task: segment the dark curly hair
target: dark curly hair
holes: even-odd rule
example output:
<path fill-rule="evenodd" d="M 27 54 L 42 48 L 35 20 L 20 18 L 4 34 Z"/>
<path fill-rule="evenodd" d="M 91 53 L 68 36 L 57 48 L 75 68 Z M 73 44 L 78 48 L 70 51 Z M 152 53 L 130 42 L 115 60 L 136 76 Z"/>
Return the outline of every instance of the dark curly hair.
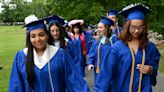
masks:
<path fill-rule="evenodd" d="M 74 29 L 75 28 L 79 28 L 79 34 L 81 34 L 83 30 L 83 25 L 79 25 L 81 24 L 79 23 L 72 25 L 71 30 L 72 33 L 75 34 Z"/>

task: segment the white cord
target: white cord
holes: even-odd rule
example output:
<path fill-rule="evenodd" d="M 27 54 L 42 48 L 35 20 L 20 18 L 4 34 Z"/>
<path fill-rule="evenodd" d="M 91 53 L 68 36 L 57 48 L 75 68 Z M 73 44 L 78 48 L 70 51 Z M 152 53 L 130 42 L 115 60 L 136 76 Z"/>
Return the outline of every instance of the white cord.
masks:
<path fill-rule="evenodd" d="M 52 79 L 50 68 L 50 61 L 48 63 L 48 69 L 50 81 L 51 86 L 52 90 L 52 92 L 54 92 L 54 89 Z M 48 51 L 50 53 L 49 50 L 50 51 L 48 46 Z M 49 61 L 51 59 L 49 58 Z M 50 58 L 50 55 L 49 53 L 49 55 Z"/>

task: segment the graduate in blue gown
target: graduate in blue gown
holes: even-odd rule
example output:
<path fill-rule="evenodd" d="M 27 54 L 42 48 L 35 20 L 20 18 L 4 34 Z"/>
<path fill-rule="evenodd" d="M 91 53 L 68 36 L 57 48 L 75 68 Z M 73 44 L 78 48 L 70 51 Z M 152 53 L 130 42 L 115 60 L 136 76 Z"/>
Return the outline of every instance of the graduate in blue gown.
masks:
<path fill-rule="evenodd" d="M 70 38 L 71 33 L 72 35 L 71 28 L 68 24 L 68 22 L 66 22 L 63 26 L 65 29 L 65 31 L 69 37 L 69 40 L 72 41 L 71 36 Z"/>
<path fill-rule="evenodd" d="M 77 58 L 76 57 L 74 49 L 74 46 L 71 40 L 71 39 L 65 31 L 64 27 L 61 25 L 64 25 L 65 21 L 64 23 L 64 19 L 58 16 L 54 15 L 50 16 L 49 16 L 43 19 L 47 20 L 46 21 L 48 25 L 49 35 L 50 33 L 49 37 L 51 45 L 52 44 L 55 46 L 65 49 L 71 56 L 71 57 L 75 62 Z M 54 43 L 51 43 L 52 42 Z"/>
<path fill-rule="evenodd" d="M 73 34 L 69 36 L 72 38 L 72 41 L 74 45 L 75 49 L 74 48 L 76 55 L 76 56 L 78 59 L 76 62 L 76 66 L 78 70 L 82 75 L 84 78 L 85 76 L 85 72 L 86 60 L 86 56 L 88 51 L 90 47 L 88 46 L 90 46 L 88 42 L 89 42 L 89 38 L 90 38 L 88 34 L 87 33 L 83 31 L 82 27 L 84 22 L 83 20 L 71 20 L 68 24 L 70 27 L 71 25 L 72 32 Z"/>
<path fill-rule="evenodd" d="M 56 47 L 47 43 L 48 39 L 48 32 L 45 25 L 43 20 L 41 19 L 37 21 L 34 21 L 26 25 L 28 32 L 28 41 L 27 48 L 24 49 L 17 52 L 17 53 L 14 60 L 9 82 L 9 87 L 8 91 L 11 92 L 89 92 L 87 85 L 82 76 L 79 76 L 79 74 L 76 69 L 70 55 L 61 48 Z"/>
<path fill-rule="evenodd" d="M 122 27 L 118 25 L 118 20 L 117 15 L 118 11 L 116 10 L 109 10 L 107 13 L 107 17 L 113 21 L 114 21 L 114 25 L 112 26 L 112 30 L 113 34 L 111 34 L 115 36 L 116 35 L 119 39 L 122 29 Z"/>
<path fill-rule="evenodd" d="M 94 40 L 93 44 L 92 45 L 88 54 L 88 69 L 90 72 L 93 68 L 94 70 L 94 78 L 96 81 L 96 76 L 99 74 L 101 67 L 102 62 L 106 53 L 108 48 L 110 48 L 110 46 L 116 42 L 116 38 L 117 38 L 116 36 L 111 38 L 110 39 L 112 32 L 111 25 L 114 25 L 114 22 L 106 17 L 102 16 L 102 18 L 98 24 L 98 29 L 97 29 L 100 33 L 100 38 L 97 39 L 99 40 Z"/>
<path fill-rule="evenodd" d="M 148 41 L 147 34 L 148 36 L 148 31 L 146 23 L 144 14 L 150 12 L 150 9 L 146 6 L 140 3 L 125 7 L 122 11 L 118 12 L 122 15 L 126 17 L 126 21 L 123 27 L 122 33 L 121 36 L 121 40 L 116 42 L 115 44 L 111 46 L 106 55 L 102 65 L 102 68 L 98 77 L 97 78 L 94 90 L 96 91 L 94 92 L 152 92 L 152 86 L 155 86 L 157 82 L 156 77 L 157 75 L 159 62 L 160 58 L 160 54 L 158 50 L 152 42 Z"/>

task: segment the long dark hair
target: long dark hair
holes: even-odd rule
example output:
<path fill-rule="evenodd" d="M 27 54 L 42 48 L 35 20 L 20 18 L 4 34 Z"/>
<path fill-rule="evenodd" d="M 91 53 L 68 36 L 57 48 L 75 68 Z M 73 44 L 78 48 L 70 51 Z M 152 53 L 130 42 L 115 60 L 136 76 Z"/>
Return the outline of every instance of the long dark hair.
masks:
<path fill-rule="evenodd" d="M 130 34 L 129 29 L 131 22 L 130 20 L 124 23 L 120 38 L 123 42 L 127 44 L 128 41 L 132 40 L 132 38 Z M 139 36 L 139 42 L 140 42 L 139 46 L 141 49 L 145 49 L 148 42 L 148 37 L 147 39 L 148 32 L 147 23 L 144 21 L 145 28 L 144 29 L 140 35 Z"/>
<path fill-rule="evenodd" d="M 28 82 L 32 89 L 33 89 L 33 83 L 35 79 L 34 66 L 34 61 L 33 50 L 33 46 L 30 40 L 30 32 L 28 32 L 27 35 L 27 45 L 28 51 L 26 59 L 26 70 L 27 78 Z M 47 29 L 44 29 L 44 30 L 46 33 L 47 35 L 48 33 Z"/>
<path fill-rule="evenodd" d="M 83 26 L 81 25 L 79 24 L 81 23 L 78 23 L 73 25 L 72 24 L 71 31 L 74 35 L 75 34 L 74 29 L 75 28 L 79 28 L 79 34 L 81 34 L 83 30 Z"/>
<path fill-rule="evenodd" d="M 104 24 L 105 28 L 106 28 L 105 32 L 105 36 L 108 38 L 110 38 L 112 31 L 111 27 L 110 29 L 111 25 L 109 26 L 108 26 Z"/>
<path fill-rule="evenodd" d="M 58 22 L 54 22 L 48 25 L 50 26 L 48 28 L 49 32 L 50 35 L 49 36 L 49 41 L 51 45 L 53 45 L 54 39 L 51 34 L 50 31 L 51 26 L 56 25 L 59 29 L 60 33 L 59 31 L 59 36 L 60 46 L 61 48 L 65 48 L 65 42 L 64 37 L 68 38 L 69 39 L 70 39 L 68 35 L 65 31 L 64 27 L 59 23 Z"/>

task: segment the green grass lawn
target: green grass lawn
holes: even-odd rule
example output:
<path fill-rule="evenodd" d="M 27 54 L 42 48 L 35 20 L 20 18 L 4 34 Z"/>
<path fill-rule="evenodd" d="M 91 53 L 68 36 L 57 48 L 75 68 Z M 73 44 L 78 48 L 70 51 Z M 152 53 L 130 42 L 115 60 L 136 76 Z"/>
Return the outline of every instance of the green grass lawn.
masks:
<path fill-rule="evenodd" d="M 10 73 L 14 57 L 17 51 L 23 49 L 25 46 L 25 30 L 20 28 L 22 27 L 20 26 L 0 26 L 0 66 L 3 66 L 3 68 L 4 69 L 0 70 L 0 92 L 7 92 L 8 88 L 8 82 L 10 75 Z M 164 53 L 161 53 L 162 57 L 160 62 L 159 69 L 160 72 L 164 72 Z"/>
<path fill-rule="evenodd" d="M 13 59 L 17 51 L 24 48 L 25 46 L 25 33 L 24 29 L 21 29 L 21 26 L 0 26 L 0 66 L 3 66 L 3 68 L 4 69 L 0 70 L 0 92 L 7 92 L 8 86 L 8 82 L 9 78 L 12 65 L 13 61 Z"/>
<path fill-rule="evenodd" d="M 159 64 L 159 71 L 163 73 L 164 73 L 164 53 L 161 53 L 161 58 Z"/>

